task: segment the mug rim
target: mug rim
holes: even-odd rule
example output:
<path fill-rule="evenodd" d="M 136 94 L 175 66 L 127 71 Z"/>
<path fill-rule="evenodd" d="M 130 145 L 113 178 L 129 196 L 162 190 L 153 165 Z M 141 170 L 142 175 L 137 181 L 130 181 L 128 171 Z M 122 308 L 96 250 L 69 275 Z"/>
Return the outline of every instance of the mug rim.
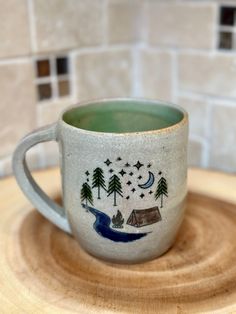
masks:
<path fill-rule="evenodd" d="M 168 133 L 177 130 L 183 126 L 188 123 L 188 114 L 186 110 L 180 106 L 169 102 L 158 99 L 153 99 L 134 97 L 113 97 L 109 98 L 96 98 L 91 100 L 81 101 L 76 104 L 69 106 L 61 112 L 59 118 L 59 122 L 65 127 L 74 129 L 79 131 L 83 133 L 87 133 L 93 135 L 100 135 L 121 136 L 142 135 L 157 134 Z M 71 110 L 89 105 L 94 105 L 104 103 L 112 102 L 114 101 L 133 101 L 137 103 L 141 103 L 146 102 L 149 104 L 158 105 L 164 105 L 170 108 L 173 108 L 178 110 L 183 114 L 183 118 L 178 122 L 170 126 L 159 129 L 149 130 L 145 131 L 125 132 L 108 132 L 94 131 L 76 127 L 64 121 L 63 117 L 65 113 Z"/>

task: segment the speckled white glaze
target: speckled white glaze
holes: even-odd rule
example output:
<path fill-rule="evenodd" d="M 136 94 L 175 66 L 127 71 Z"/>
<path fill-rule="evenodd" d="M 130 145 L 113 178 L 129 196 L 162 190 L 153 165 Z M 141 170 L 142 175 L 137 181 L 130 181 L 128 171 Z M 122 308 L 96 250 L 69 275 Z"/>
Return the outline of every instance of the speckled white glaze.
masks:
<path fill-rule="evenodd" d="M 64 208 L 69 224 L 69 231 L 63 224 L 57 223 L 63 229 L 72 233 L 84 249 L 91 254 L 102 259 L 124 263 L 133 263 L 148 260 L 161 255 L 170 248 L 174 241 L 184 215 L 187 177 L 187 156 L 188 122 L 187 114 L 183 111 L 183 119 L 178 123 L 168 128 L 152 131 L 128 133 L 102 133 L 77 128 L 66 123 L 60 118 L 54 129 L 54 135 L 59 144 L 60 152 L 60 163 L 62 179 Z M 124 167 L 124 163 L 128 162 L 131 166 L 132 170 L 142 176 L 144 182 L 147 177 L 147 164 L 151 163 L 151 170 L 155 177 L 155 187 L 160 179 L 159 173 L 165 178 L 168 185 L 168 197 L 165 197 L 163 207 L 160 207 L 160 199 L 155 199 L 154 193 L 142 199 L 140 195 L 141 191 L 135 191 L 130 199 L 126 199 L 125 195 L 130 195 L 130 186 L 126 184 L 128 179 L 127 175 L 120 176 L 122 187 L 123 197 L 117 197 L 117 206 L 114 206 L 112 197 L 107 197 L 107 192 L 101 189 L 101 199 L 98 200 L 95 193 L 93 206 L 105 213 L 111 218 L 116 214 L 118 209 L 122 213 L 124 220 L 123 228 L 117 231 L 128 233 L 148 233 L 143 237 L 131 242 L 116 242 L 104 237 L 94 230 L 95 216 L 81 205 L 81 189 L 83 184 L 88 178 L 85 173 L 88 169 L 90 173 L 97 167 L 103 165 L 105 182 L 108 182 L 112 174 L 107 171 L 109 167 L 104 163 L 108 158 L 112 163 L 112 169 L 117 175 Z M 137 210 L 150 208 L 158 206 L 162 219 L 157 222 L 137 228 L 126 223 L 133 209 Z M 138 170 L 133 166 L 138 160 L 145 165 Z M 138 186 L 137 175 L 134 184 Z M 55 222 L 54 217 L 46 217 L 51 220 Z M 123 159 L 117 163 L 118 157 Z"/>

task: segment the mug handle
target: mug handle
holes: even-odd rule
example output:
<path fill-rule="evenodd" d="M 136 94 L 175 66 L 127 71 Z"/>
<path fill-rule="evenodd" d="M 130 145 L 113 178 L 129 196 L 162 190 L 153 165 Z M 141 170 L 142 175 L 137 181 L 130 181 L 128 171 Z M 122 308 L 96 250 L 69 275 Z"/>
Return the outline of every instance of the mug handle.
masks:
<path fill-rule="evenodd" d="M 33 146 L 39 143 L 53 140 L 57 142 L 57 122 L 48 126 L 39 129 L 25 136 L 20 142 L 16 148 L 13 155 L 12 164 L 14 174 L 17 181 L 20 187 L 24 193 L 27 197 L 38 210 L 41 214 L 53 223 L 64 231 L 71 234 L 71 230 L 68 221 L 66 217 L 65 210 L 46 195 L 44 191 L 40 188 L 33 178 L 28 168 L 26 161 L 26 152 Z"/>

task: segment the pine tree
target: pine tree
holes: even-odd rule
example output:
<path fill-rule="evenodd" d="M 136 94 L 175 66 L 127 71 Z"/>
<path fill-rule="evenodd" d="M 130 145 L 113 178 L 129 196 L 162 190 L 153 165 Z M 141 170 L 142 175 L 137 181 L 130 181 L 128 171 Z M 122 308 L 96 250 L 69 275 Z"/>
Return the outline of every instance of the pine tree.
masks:
<path fill-rule="evenodd" d="M 93 177 L 92 188 L 97 188 L 98 190 L 98 199 L 100 199 L 100 189 L 102 188 L 106 191 L 105 181 L 104 178 L 103 171 L 100 167 L 96 168 L 93 172 Z"/>
<path fill-rule="evenodd" d="M 120 183 L 120 178 L 116 175 L 115 174 L 110 178 L 109 182 L 108 191 L 108 196 L 111 196 L 109 195 L 114 194 L 114 204 L 112 205 L 117 206 L 116 201 L 116 197 L 118 193 L 121 197 L 123 197 L 122 190 L 121 181 Z"/>
<path fill-rule="evenodd" d="M 155 197 L 156 201 L 160 196 L 161 200 L 161 209 L 163 206 L 163 198 L 164 196 L 168 197 L 168 188 L 166 179 L 163 176 L 158 182 L 157 188 L 155 193 Z"/>
<path fill-rule="evenodd" d="M 84 199 L 87 207 L 88 203 L 89 202 L 92 206 L 93 204 L 93 199 L 92 192 L 91 188 L 88 183 L 83 183 L 81 191 L 81 200 L 83 203 Z"/>
<path fill-rule="evenodd" d="M 112 221 L 113 225 L 112 227 L 115 228 L 123 228 L 124 219 L 120 211 L 118 210 L 116 215 L 113 215 Z"/>

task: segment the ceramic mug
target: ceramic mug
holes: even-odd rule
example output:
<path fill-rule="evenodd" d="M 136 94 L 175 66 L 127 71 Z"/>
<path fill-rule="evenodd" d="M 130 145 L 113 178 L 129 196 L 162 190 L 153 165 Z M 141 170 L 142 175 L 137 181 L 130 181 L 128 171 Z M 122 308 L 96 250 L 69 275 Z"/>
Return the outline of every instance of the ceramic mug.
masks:
<path fill-rule="evenodd" d="M 188 121 L 187 113 L 180 107 L 158 101 L 154 101 L 139 99 L 108 99 L 82 104 L 76 107 L 70 108 L 64 112 L 56 123 L 37 130 L 23 138 L 15 150 L 13 158 L 13 169 L 19 185 L 25 194 L 42 215 L 63 230 L 73 235 L 87 252 L 99 258 L 115 262 L 128 263 L 134 263 L 152 259 L 162 254 L 170 248 L 174 241 L 183 218 L 185 207 L 187 172 L 187 155 Z M 38 143 L 52 140 L 57 141 L 59 145 L 63 196 L 63 208 L 56 204 L 45 194 L 32 178 L 25 161 L 25 155 L 28 149 Z"/>

